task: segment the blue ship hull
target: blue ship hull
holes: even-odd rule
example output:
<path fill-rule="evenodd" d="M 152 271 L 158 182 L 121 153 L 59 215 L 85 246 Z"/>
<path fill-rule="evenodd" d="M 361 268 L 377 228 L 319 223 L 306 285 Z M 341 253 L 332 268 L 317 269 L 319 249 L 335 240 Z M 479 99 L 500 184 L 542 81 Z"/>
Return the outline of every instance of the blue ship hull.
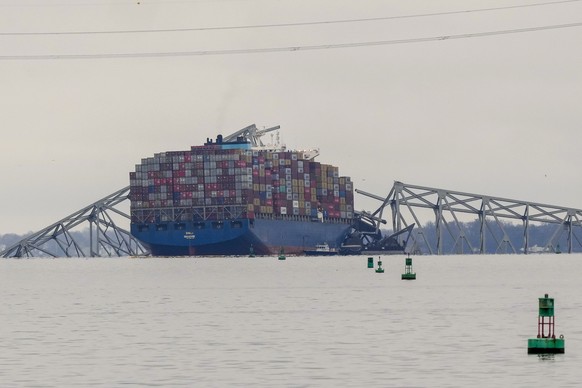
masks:
<path fill-rule="evenodd" d="M 350 227 L 348 223 L 334 223 L 300 220 L 252 219 L 238 219 L 234 220 L 212 221 L 193 223 L 135 224 L 131 224 L 131 234 L 148 247 L 153 256 L 202 256 L 225 255 L 248 255 L 252 246 L 256 255 L 267 255 L 278 254 L 282 247 L 286 254 L 303 254 L 304 250 L 326 241 L 331 248 L 338 248 L 341 244 Z"/>

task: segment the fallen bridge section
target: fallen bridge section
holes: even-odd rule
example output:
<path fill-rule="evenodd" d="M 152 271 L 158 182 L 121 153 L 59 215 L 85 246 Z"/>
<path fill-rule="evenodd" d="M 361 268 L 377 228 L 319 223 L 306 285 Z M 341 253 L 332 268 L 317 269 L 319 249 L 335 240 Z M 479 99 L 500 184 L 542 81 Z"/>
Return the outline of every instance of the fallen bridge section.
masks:
<path fill-rule="evenodd" d="M 426 254 L 517 253 L 565 253 L 582 252 L 582 210 L 572 208 L 526 201 L 409 184 L 396 181 L 388 195 L 384 197 L 356 190 L 359 194 L 381 201 L 382 205 L 373 215 L 381 218 L 384 208 L 391 210 L 393 231 L 397 232 L 411 225 L 416 224 L 415 232 L 411 237 L 407 251 Z M 536 242 L 543 241 L 543 243 L 532 245 L 530 235 L 533 229 L 542 225 L 545 232 L 543 236 L 536 235 Z M 521 228 L 520 241 L 516 241 L 515 236 L 510 236 L 506 229 L 516 225 Z M 468 226 L 476 227 L 469 231 Z M 474 221 L 466 222 L 469 218 Z"/>
<path fill-rule="evenodd" d="M 93 203 L 57 222 L 41 230 L 30 235 L 1 252 L 0 256 L 5 258 L 44 257 L 67 257 L 138 256 L 150 254 L 127 230 L 119 224 L 129 225 L 130 216 L 120 209 L 120 205 L 128 202 L 129 186 L 109 195 Z M 88 233 L 88 240 L 79 236 L 84 236 Z M 73 233 L 77 230 L 81 233 Z"/>

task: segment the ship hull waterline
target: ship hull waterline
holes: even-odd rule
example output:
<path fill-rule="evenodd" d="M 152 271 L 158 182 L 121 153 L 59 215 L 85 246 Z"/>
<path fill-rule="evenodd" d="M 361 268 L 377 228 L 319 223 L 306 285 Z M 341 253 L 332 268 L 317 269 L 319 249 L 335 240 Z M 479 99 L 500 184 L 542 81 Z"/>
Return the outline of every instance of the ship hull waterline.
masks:
<path fill-rule="evenodd" d="M 152 256 L 213 256 L 248 255 L 251 249 L 258 255 L 276 255 L 283 249 L 286 254 L 295 255 L 303 255 L 306 248 L 312 246 L 322 241 L 329 241 L 334 247 L 339 247 L 350 227 L 347 223 L 282 220 L 272 219 L 241 219 L 226 221 L 206 221 L 201 229 L 201 223 L 196 223 L 197 227 L 191 226 L 183 226 L 178 230 L 172 228 L 172 224 L 168 223 L 162 231 L 158 225 L 142 225 L 132 224 L 132 234 L 150 250 Z"/>

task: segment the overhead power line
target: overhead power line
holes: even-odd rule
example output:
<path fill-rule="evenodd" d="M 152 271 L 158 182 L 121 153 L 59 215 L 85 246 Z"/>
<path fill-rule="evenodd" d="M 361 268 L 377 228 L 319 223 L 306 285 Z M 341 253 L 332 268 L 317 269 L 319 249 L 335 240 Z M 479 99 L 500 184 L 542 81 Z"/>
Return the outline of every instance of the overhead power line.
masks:
<path fill-rule="evenodd" d="M 210 50 L 188 51 L 136 53 L 115 53 L 93 54 L 52 54 L 30 55 L 0 55 L 0 60 L 47 60 L 70 59 L 111 59 L 134 58 L 175 57 L 221 55 L 248 54 L 271 53 L 293 51 L 305 51 L 362 47 L 417 43 L 482 37 L 511 34 L 578 27 L 582 27 L 582 22 L 566 24 L 534 27 L 473 33 L 404 39 L 345 43 L 316 45 L 294 46 L 263 48 Z"/>
<path fill-rule="evenodd" d="M 96 31 L 72 31 L 50 32 L 0 32 L 0 36 L 27 36 L 50 35 L 90 35 L 155 33 L 166 33 L 183 32 L 206 31 L 233 30 L 249 29 L 272 28 L 307 26 L 370 22 L 390 20 L 416 18 L 447 15 L 464 14 L 479 12 L 486 12 L 503 10 L 521 8 L 543 6 L 564 3 L 580 2 L 581 0 L 559 0 L 559 1 L 535 3 L 531 4 L 463 10 L 395 16 L 376 17 L 368 18 L 346 19 L 323 21 L 280 23 L 276 24 L 260 24 L 252 25 L 201 27 L 185 28 L 161 29 L 137 30 L 118 30 Z"/>

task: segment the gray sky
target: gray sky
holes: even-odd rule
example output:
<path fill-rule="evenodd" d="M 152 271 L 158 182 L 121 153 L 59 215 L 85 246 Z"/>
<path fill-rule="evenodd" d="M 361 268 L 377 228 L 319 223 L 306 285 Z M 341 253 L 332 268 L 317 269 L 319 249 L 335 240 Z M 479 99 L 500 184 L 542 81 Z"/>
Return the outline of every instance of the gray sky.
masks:
<path fill-rule="evenodd" d="M 320 147 L 319 161 L 340 166 L 340 174 L 351 176 L 357 188 L 379 195 L 387 194 L 394 180 L 420 185 L 582 208 L 582 127 L 582 26 L 502 35 L 347 48 L 219 55 L 119 58 L 90 56 L 104 54 L 192 52 L 404 40 L 460 35 L 582 22 L 582 1 L 560 2 L 556 4 L 419 17 L 399 17 L 543 3 L 523 0 L 484 1 L 296 0 L 132 0 L 0 0 L 0 98 L 2 131 L 0 170 L 3 183 L 0 205 L 0 233 L 35 231 L 130 183 L 128 174 L 141 159 L 162 151 L 188 149 L 219 133 L 227 134 L 253 123 L 259 126 L 282 125 L 281 138 L 289 148 Z M 279 27 L 120 34 L 62 34 L 14 35 L 6 33 L 92 32 L 238 26 L 395 17 L 376 21 Z M 356 195 L 356 209 L 375 210 L 377 203 Z M 80 59 L 25 59 L 37 55 L 87 55 Z"/>

